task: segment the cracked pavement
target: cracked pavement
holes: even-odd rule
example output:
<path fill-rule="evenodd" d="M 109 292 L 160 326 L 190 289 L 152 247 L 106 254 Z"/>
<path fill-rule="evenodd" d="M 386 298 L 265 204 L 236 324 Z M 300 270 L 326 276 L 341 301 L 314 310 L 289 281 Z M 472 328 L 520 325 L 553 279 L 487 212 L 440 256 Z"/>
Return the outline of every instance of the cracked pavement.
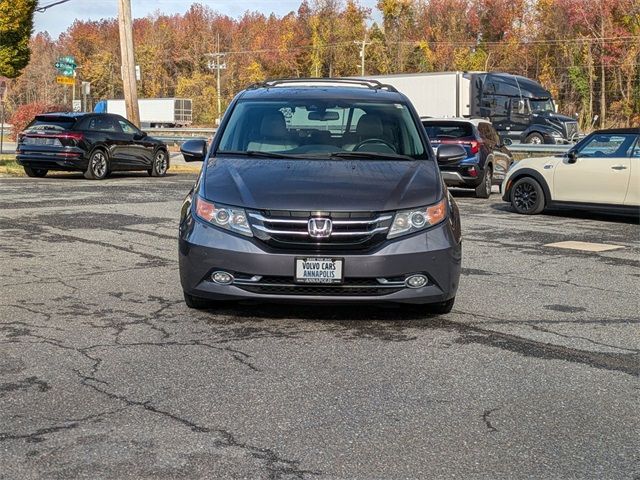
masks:
<path fill-rule="evenodd" d="M 528 217 L 516 215 L 495 195 L 487 202 L 456 191 L 462 213 L 464 237 L 463 274 L 456 304 L 451 315 L 429 318 L 416 309 L 368 307 L 228 305 L 204 313 L 187 309 L 182 300 L 177 268 L 177 219 L 182 199 L 195 178 L 187 174 L 158 179 L 133 174 L 94 183 L 73 175 L 41 179 L 0 178 L 0 479 L 229 478 L 274 479 L 347 478 L 351 479 L 430 478 L 634 478 L 639 475 L 640 319 L 640 228 L 632 219 L 567 212 Z M 598 254 L 544 247 L 564 239 L 621 245 L 625 248 Z"/>

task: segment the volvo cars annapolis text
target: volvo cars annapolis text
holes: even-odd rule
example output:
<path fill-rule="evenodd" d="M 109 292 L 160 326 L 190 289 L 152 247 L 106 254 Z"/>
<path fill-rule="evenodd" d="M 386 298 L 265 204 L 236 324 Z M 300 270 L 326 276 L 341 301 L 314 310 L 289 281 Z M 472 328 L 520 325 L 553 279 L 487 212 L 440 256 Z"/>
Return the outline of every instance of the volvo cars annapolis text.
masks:
<path fill-rule="evenodd" d="M 220 300 L 259 300 L 292 302 L 351 303 L 391 302 L 427 305 L 429 312 L 446 313 L 452 308 L 458 286 L 461 262 L 461 240 L 458 208 L 442 180 L 436 157 L 453 160 L 467 156 L 461 145 L 442 144 L 434 155 L 418 116 L 407 98 L 390 86 L 370 81 L 341 79 L 272 81 L 250 87 L 237 95 L 229 107 L 209 149 L 202 140 L 187 141 L 181 149 L 186 161 L 205 160 L 199 178 L 183 204 L 180 222 L 179 257 L 181 282 L 188 307 L 205 308 Z"/>

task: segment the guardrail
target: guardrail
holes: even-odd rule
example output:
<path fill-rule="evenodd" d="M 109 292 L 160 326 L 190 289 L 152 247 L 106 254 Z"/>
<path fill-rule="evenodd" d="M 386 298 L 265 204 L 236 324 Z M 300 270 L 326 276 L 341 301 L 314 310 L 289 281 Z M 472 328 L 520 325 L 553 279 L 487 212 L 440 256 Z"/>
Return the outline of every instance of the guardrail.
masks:
<path fill-rule="evenodd" d="M 215 133 L 217 129 L 203 128 L 150 128 L 145 130 L 146 133 L 153 137 L 157 137 L 169 145 L 180 145 L 186 141 L 191 140 L 202 140 L 209 141 Z"/>
<path fill-rule="evenodd" d="M 575 144 L 556 144 L 552 145 L 548 144 L 513 144 L 506 147 L 512 152 L 533 153 L 565 153 Z"/>

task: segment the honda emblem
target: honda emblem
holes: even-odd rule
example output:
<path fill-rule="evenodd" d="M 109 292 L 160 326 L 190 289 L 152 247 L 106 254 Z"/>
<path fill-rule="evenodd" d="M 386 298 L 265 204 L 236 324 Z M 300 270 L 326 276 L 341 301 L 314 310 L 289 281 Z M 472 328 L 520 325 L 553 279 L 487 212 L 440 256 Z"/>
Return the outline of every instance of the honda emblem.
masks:
<path fill-rule="evenodd" d="M 313 238 L 327 238 L 331 235 L 332 231 L 332 223 L 331 219 L 325 218 L 311 218 L 308 222 L 308 229 L 309 235 Z"/>

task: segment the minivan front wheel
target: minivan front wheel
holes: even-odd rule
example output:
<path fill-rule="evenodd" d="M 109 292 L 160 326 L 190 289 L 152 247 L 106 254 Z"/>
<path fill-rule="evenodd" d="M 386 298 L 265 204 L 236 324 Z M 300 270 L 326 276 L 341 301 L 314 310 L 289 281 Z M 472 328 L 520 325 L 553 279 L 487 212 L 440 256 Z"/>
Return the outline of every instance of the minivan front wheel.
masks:
<path fill-rule="evenodd" d="M 531 215 L 541 213 L 545 206 L 545 201 L 544 192 L 540 184 L 534 178 L 528 177 L 523 177 L 516 181 L 511 190 L 511 204 L 517 213 Z"/>
<path fill-rule="evenodd" d="M 185 303 L 188 308 L 201 310 L 202 309 L 207 309 L 212 307 L 213 302 L 207 299 L 202 298 L 191 295 L 186 292 L 183 292 L 184 296 Z"/>
<path fill-rule="evenodd" d="M 23 169 L 24 167 L 25 174 L 29 177 L 41 178 L 46 176 L 49 170 L 45 169 L 33 168 L 32 167 L 24 166 Z"/>
<path fill-rule="evenodd" d="M 103 179 L 108 175 L 109 171 L 109 164 L 107 155 L 104 151 L 100 150 L 96 150 L 91 154 L 88 165 L 87 169 L 84 174 L 85 178 L 95 180 L 99 180 Z"/>
<path fill-rule="evenodd" d="M 169 164 L 168 156 L 166 152 L 162 150 L 158 150 L 154 156 L 152 168 L 147 171 L 150 176 L 156 177 L 165 176 L 168 170 Z"/>
<path fill-rule="evenodd" d="M 445 314 L 450 313 L 454 305 L 455 301 L 455 297 L 454 297 L 446 301 L 427 305 L 427 312 L 433 314 L 439 315 L 440 314 Z"/>

